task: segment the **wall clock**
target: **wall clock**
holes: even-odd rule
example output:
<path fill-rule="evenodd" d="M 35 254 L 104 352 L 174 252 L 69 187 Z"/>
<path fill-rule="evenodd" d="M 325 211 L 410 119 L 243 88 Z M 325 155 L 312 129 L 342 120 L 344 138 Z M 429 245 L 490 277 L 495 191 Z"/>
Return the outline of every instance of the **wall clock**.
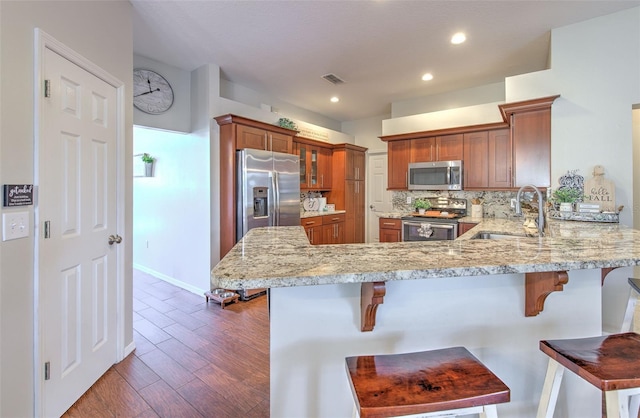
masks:
<path fill-rule="evenodd" d="M 174 99 L 173 91 L 168 81 L 162 76 L 154 71 L 145 69 L 134 69 L 133 74 L 133 103 L 136 108 L 146 113 L 154 115 L 160 114 L 166 111 L 172 106 Z"/>

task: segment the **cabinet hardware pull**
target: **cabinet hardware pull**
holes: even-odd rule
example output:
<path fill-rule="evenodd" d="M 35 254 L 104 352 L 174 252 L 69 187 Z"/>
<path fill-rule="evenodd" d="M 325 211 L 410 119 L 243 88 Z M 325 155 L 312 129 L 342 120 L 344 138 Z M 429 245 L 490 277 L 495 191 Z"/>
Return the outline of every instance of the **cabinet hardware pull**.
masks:
<path fill-rule="evenodd" d="M 267 147 L 268 143 L 267 132 L 265 132 L 264 137 L 264 150 L 268 150 L 268 145 Z"/>
<path fill-rule="evenodd" d="M 383 222 L 383 225 L 387 225 L 394 226 L 395 224 L 396 223 L 387 222 Z"/>

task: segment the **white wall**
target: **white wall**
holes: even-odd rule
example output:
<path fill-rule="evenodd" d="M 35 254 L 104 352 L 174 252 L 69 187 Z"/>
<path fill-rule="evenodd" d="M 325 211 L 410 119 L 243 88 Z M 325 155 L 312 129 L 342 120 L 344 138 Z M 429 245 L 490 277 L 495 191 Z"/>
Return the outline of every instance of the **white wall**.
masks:
<path fill-rule="evenodd" d="M 125 1 L 70 2 L 66 1 L 1 1 L 0 6 L 0 106 L 2 123 L 0 127 L 0 178 L 3 184 L 34 184 L 33 140 L 34 136 L 33 98 L 34 50 L 34 28 L 38 27 L 68 46 L 126 84 L 126 91 L 131 91 L 133 61 L 131 19 L 131 4 Z M 2 368 L 0 375 L 0 417 L 34 417 L 34 369 L 33 358 L 34 336 L 34 237 L 0 243 L 0 364 Z M 130 179 L 125 186 L 125 214 L 125 230 L 118 233 L 124 237 L 124 250 L 126 315 L 124 319 L 126 326 L 125 345 L 132 343 L 131 230 L 132 183 Z M 126 151 L 125 178 L 131 179 L 132 99 L 126 94 L 124 118 Z M 25 209 L 33 215 L 33 205 Z M 13 210 L 3 208 L 2 213 Z"/>
<path fill-rule="evenodd" d="M 244 104 L 253 107 L 271 111 L 279 115 L 277 117 L 285 117 L 291 119 L 303 120 L 309 123 L 327 128 L 336 131 L 340 131 L 340 122 L 314 112 L 299 107 L 248 88 L 244 86 L 233 83 L 221 77 L 220 82 L 220 97 Z"/>
<path fill-rule="evenodd" d="M 134 155 L 146 152 L 156 157 L 154 177 L 134 177 L 133 244 L 133 259 L 134 267 L 199 294 L 209 289 L 209 243 L 208 230 L 209 208 L 209 140 L 201 136 L 134 127 Z"/>
<path fill-rule="evenodd" d="M 382 115 L 359 120 L 343 122 L 342 127 L 342 131 L 351 135 L 355 138 L 355 144 L 361 146 L 368 148 L 368 152 L 387 152 L 387 143 L 380 140 L 379 138 L 382 134 L 382 126 L 383 120 L 388 119 L 390 115 Z"/>
<path fill-rule="evenodd" d="M 449 109 L 454 109 L 492 102 L 504 102 L 505 98 L 505 87 L 504 82 L 501 82 L 472 88 L 428 96 L 404 101 L 394 102 L 391 106 L 391 117 L 395 118 L 444 110 Z"/>

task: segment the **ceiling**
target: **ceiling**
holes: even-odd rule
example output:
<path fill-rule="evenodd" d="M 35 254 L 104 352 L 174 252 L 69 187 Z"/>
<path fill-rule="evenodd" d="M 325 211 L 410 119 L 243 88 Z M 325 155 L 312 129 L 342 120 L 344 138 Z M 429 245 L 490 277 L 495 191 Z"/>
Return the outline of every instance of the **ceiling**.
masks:
<path fill-rule="evenodd" d="M 392 102 L 474 87 L 503 81 L 505 77 L 548 68 L 550 30 L 639 5 L 640 0 L 628 1 L 527 1 L 377 0 L 345 1 L 311 0 L 249 1 L 131 0 L 134 12 L 134 53 L 189 71 L 206 64 L 219 64 L 223 78 L 232 82 L 339 121 L 355 120 L 389 113 Z M 467 42 L 454 46 L 448 41 L 458 30 L 467 33 Z M 320 77 L 331 72 L 344 80 L 344 84 L 334 85 Z M 420 77 L 427 72 L 433 73 L 434 79 L 427 83 Z M 333 104 L 328 100 L 335 94 L 341 101 Z"/>

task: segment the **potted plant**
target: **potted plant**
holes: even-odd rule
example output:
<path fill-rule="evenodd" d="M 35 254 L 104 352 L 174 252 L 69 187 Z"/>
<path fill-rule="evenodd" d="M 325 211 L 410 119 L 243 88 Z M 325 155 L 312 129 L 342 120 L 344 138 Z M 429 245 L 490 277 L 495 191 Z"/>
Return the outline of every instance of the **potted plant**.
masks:
<path fill-rule="evenodd" d="M 430 202 L 428 200 L 422 199 L 416 199 L 414 206 L 419 213 L 420 214 L 424 214 L 426 210 L 430 208 L 431 206 Z"/>
<path fill-rule="evenodd" d="M 147 153 L 143 153 L 141 157 L 142 160 L 145 164 L 145 176 L 150 178 L 153 174 L 153 164 L 155 160 L 155 158 L 151 156 L 151 155 Z"/>
<path fill-rule="evenodd" d="M 554 204 L 559 204 L 561 212 L 573 212 L 573 203 L 580 201 L 584 198 L 583 192 L 579 189 L 573 188 L 561 188 L 554 191 L 552 195 L 551 200 Z"/>

